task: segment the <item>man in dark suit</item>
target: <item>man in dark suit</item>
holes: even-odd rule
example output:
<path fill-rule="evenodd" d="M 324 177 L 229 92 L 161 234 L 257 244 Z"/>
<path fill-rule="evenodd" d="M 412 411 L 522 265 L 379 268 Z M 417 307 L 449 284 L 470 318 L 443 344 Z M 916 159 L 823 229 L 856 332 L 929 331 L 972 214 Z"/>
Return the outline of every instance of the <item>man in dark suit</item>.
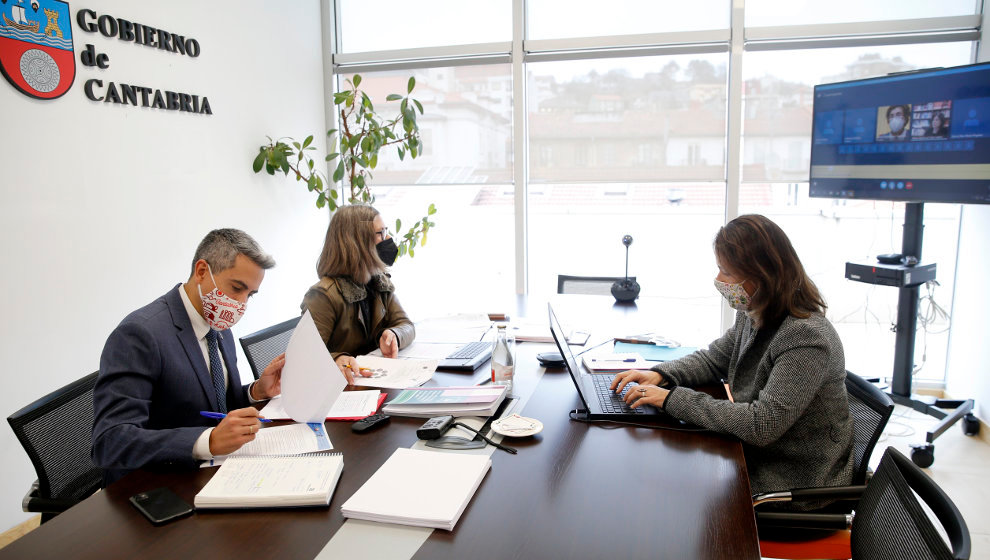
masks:
<path fill-rule="evenodd" d="M 102 354 L 98 379 L 94 391 L 94 417 L 92 459 L 105 470 L 104 484 L 108 484 L 134 469 L 155 465 L 194 466 L 199 461 L 230 453 L 253 440 L 260 426 L 257 409 L 249 405 L 279 395 L 284 354 L 271 362 L 258 381 L 242 386 L 237 368 L 234 338 L 229 329 L 243 314 L 248 298 L 257 292 L 267 270 L 276 264 L 247 233 L 233 229 L 212 230 L 197 247 L 189 279 L 156 300 L 128 315 L 109 336 Z M 200 415 L 201 410 L 228 414 L 220 422 Z"/>

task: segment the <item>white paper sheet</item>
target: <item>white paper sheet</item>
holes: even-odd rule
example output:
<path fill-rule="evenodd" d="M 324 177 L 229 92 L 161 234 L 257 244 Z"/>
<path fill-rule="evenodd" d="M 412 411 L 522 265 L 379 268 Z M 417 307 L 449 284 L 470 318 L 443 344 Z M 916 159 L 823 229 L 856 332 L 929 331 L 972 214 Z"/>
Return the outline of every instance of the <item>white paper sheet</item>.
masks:
<path fill-rule="evenodd" d="M 319 423 L 295 424 L 262 429 L 257 433 L 256 438 L 229 455 L 218 455 L 200 465 L 205 467 L 220 465 L 226 457 L 239 456 L 257 456 L 294 455 L 334 449 L 321 419 Z"/>
<path fill-rule="evenodd" d="M 431 359 L 442 360 L 465 344 L 461 343 L 433 343 L 416 341 L 409 346 L 399 351 L 398 356 L 399 359 Z M 371 356 L 383 357 L 380 348 L 379 347 L 367 355 Z"/>
<path fill-rule="evenodd" d="M 350 418 L 367 416 L 375 411 L 381 391 L 375 390 L 363 390 L 361 391 L 345 391 L 338 397 L 331 408 L 326 414 L 326 419 L 337 418 Z M 271 419 L 289 419 L 290 417 L 283 407 L 281 397 L 274 397 L 260 412 L 261 416 Z"/>
<path fill-rule="evenodd" d="M 359 367 L 372 369 L 372 377 L 354 376 L 354 385 L 384 388 L 405 388 L 419 386 L 431 379 L 438 365 L 438 360 L 394 359 L 365 355 L 356 357 Z"/>
<path fill-rule="evenodd" d="M 416 322 L 416 342 L 427 343 L 465 343 L 480 340 L 483 335 L 491 329 L 492 323 L 486 314 L 480 313 L 466 313 L 425 319 Z"/>
<path fill-rule="evenodd" d="M 323 422 L 337 399 L 347 384 L 346 379 L 340 371 L 322 340 L 309 311 L 306 311 L 295 328 L 287 346 L 285 363 L 281 375 L 282 405 L 291 418 L 298 422 Z"/>

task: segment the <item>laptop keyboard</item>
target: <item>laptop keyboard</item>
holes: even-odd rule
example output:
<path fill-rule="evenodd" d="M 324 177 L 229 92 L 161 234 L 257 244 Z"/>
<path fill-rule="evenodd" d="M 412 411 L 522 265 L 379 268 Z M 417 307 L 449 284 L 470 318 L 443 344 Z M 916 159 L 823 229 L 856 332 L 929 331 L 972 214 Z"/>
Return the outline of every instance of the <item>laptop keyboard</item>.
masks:
<path fill-rule="evenodd" d="M 631 389 L 637 385 L 631 384 L 627 384 L 624 388 L 621 394 L 616 394 L 609 388 L 614 378 L 612 375 L 607 375 L 595 374 L 591 376 L 603 411 L 607 413 L 620 413 L 645 414 L 646 410 L 642 407 L 636 408 L 632 408 L 621 398 Z"/>
<path fill-rule="evenodd" d="M 464 345 L 449 355 L 448 355 L 446 359 L 457 360 L 468 360 L 492 348 L 493 343 L 485 341 L 475 341 Z"/>

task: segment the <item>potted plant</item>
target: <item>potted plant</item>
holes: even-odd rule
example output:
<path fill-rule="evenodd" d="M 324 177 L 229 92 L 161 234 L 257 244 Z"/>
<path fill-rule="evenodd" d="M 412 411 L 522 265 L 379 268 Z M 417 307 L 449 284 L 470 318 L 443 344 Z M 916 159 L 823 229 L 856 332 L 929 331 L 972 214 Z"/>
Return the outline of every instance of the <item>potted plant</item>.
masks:
<path fill-rule="evenodd" d="M 333 96 L 333 102 L 339 117 L 340 128 L 328 130 L 328 153 L 325 162 L 337 162 L 330 181 L 318 170 L 313 155 L 315 151 L 312 134 L 300 143 L 289 137 L 273 140 L 270 136 L 268 144 L 260 146 L 259 151 L 253 162 L 253 170 L 257 173 L 264 169 L 270 176 L 280 172 L 306 183 L 308 190 L 316 195 L 316 206 L 321 209 L 328 205 L 331 213 L 343 204 L 362 203 L 374 204 L 375 198 L 371 190 L 372 171 L 377 167 L 379 154 L 383 148 L 394 147 L 401 161 L 407 155 L 413 159 L 422 153 L 423 146 L 416 113 L 423 114 L 423 106 L 419 101 L 410 97 L 415 86 L 415 77 L 409 77 L 406 95 L 391 94 L 386 97 L 386 102 L 399 101 L 399 114 L 389 120 L 376 109 L 369 96 L 359 88 L 362 78 L 356 74 L 345 82 L 347 87 Z M 414 256 L 415 247 L 425 245 L 428 232 L 436 224 L 429 219 L 436 211 L 435 204 L 430 204 L 424 217 L 416 221 L 407 231 L 403 232 L 401 219 L 396 219 L 394 231 L 398 241 L 399 255 L 408 254 Z"/>

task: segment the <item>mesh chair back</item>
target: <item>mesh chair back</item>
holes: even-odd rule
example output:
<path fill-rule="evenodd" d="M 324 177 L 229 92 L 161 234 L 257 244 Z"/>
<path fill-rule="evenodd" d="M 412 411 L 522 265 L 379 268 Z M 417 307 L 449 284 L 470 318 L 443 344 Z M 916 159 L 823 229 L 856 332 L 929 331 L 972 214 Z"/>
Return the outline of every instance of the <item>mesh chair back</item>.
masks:
<path fill-rule="evenodd" d="M 853 419 L 854 445 L 854 469 L 852 485 L 864 484 L 868 470 L 870 456 L 894 408 L 894 404 L 890 397 L 875 386 L 847 370 L 846 375 L 846 385 L 848 396 L 850 413 Z"/>
<path fill-rule="evenodd" d="M 558 275 L 558 281 L 557 294 L 564 294 L 611 295 L 611 286 L 617 281 L 624 280 L 626 277 L 591 277 Z M 636 277 L 629 277 L 629 280 L 636 281 Z"/>
<path fill-rule="evenodd" d="M 970 555 L 970 536 L 965 521 L 951 500 L 923 471 L 891 446 L 885 453 L 876 472 L 859 502 L 851 533 L 851 549 L 853 559 L 967 559 Z M 936 526 L 922 508 L 921 502 L 931 509 L 945 531 L 951 545 L 951 550 L 940 535 Z"/>
<path fill-rule="evenodd" d="M 275 358 L 285 351 L 293 331 L 301 317 L 296 317 L 239 339 L 241 345 L 255 378 L 258 379 L 268 364 Z"/>
<path fill-rule="evenodd" d="M 92 431 L 94 412 L 93 391 L 98 373 L 95 372 L 68 385 L 25 407 L 8 417 L 8 422 L 33 463 L 38 479 L 38 497 L 49 499 L 78 501 L 88 496 L 101 486 L 103 472 L 91 460 Z"/>

